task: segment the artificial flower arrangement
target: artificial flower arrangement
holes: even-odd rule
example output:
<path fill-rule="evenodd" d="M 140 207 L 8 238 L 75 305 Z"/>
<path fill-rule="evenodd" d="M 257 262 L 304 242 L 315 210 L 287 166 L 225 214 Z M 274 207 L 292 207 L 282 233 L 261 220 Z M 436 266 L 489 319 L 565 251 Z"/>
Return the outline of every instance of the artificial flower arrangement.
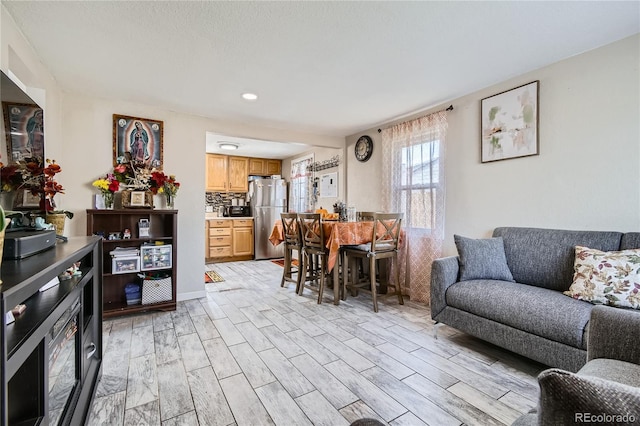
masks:
<path fill-rule="evenodd" d="M 106 208 L 112 208 L 114 203 L 114 195 L 120 188 L 120 183 L 116 177 L 113 173 L 108 173 L 107 175 L 101 178 L 95 180 L 92 185 L 100 190 L 104 200 Z"/>
<path fill-rule="evenodd" d="M 176 196 L 178 191 L 180 187 L 180 183 L 176 181 L 175 175 L 167 175 L 160 171 L 154 171 L 151 176 L 151 183 L 152 181 L 151 189 L 154 194 L 164 194 L 172 197 Z"/>
<path fill-rule="evenodd" d="M 40 210 L 44 211 L 48 214 L 63 213 L 70 219 L 75 215 L 71 212 L 62 210 L 56 210 L 55 196 L 59 193 L 64 194 L 64 187 L 56 181 L 56 176 L 63 170 L 55 160 L 47 159 L 45 161 L 47 165 L 43 167 L 42 161 L 37 158 L 27 158 L 19 162 L 19 166 L 21 171 L 22 181 L 20 187 L 30 191 L 32 195 L 40 197 Z"/>
<path fill-rule="evenodd" d="M 174 175 L 166 175 L 164 172 L 151 167 L 143 162 L 137 162 L 125 156 L 122 161 L 113 168 L 113 172 L 93 182 L 93 186 L 101 190 L 103 195 L 107 192 L 113 193 L 124 187 L 129 189 L 143 191 L 149 191 L 153 194 L 164 194 L 167 198 L 167 205 L 171 206 L 180 186 Z"/>

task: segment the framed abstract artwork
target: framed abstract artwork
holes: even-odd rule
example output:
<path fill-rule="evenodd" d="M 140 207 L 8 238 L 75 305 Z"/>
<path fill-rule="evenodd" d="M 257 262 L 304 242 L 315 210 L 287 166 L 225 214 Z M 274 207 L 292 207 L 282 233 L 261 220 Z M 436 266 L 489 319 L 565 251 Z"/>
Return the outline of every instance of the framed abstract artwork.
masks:
<path fill-rule="evenodd" d="M 7 141 L 7 156 L 10 162 L 14 163 L 26 158 L 37 158 L 42 161 L 44 158 L 44 128 L 43 111 L 38 105 L 7 102 L 2 102 Z"/>
<path fill-rule="evenodd" d="M 162 171 L 163 165 L 163 121 L 113 114 L 113 162 L 114 166 L 125 161 L 126 153 L 129 153 L 131 160 L 136 163 L 142 163 Z"/>
<path fill-rule="evenodd" d="M 534 81 L 510 90 L 485 98 L 481 100 L 481 162 L 484 163 L 512 158 L 539 155 L 539 136 L 538 132 L 539 114 L 539 81 Z"/>

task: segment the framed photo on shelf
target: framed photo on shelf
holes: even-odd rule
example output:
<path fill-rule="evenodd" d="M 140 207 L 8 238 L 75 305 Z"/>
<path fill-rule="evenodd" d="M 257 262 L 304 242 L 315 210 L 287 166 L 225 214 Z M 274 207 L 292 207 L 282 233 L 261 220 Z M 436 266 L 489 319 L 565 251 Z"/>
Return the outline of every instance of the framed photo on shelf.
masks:
<path fill-rule="evenodd" d="M 143 191 L 132 191 L 131 194 L 131 200 L 130 205 L 133 207 L 144 207 L 145 205 L 145 192 Z"/>
<path fill-rule="evenodd" d="M 113 114 L 113 162 L 114 166 L 123 162 L 125 158 L 125 153 L 129 153 L 133 162 L 144 164 L 162 171 L 163 165 L 163 121 L 144 118 Z"/>
<path fill-rule="evenodd" d="M 153 194 L 149 191 L 122 190 L 121 195 L 122 208 L 153 208 Z"/>
<path fill-rule="evenodd" d="M 9 159 L 9 163 L 15 163 L 25 158 L 36 157 L 42 160 L 44 157 L 44 132 L 43 111 L 38 105 L 8 102 L 2 102 L 3 111 L 7 142 L 7 156 Z"/>
<path fill-rule="evenodd" d="M 539 114 L 539 81 L 534 81 L 529 83 L 483 99 L 481 101 L 481 162 L 484 163 L 512 158 L 539 155 L 539 136 L 538 132 Z"/>

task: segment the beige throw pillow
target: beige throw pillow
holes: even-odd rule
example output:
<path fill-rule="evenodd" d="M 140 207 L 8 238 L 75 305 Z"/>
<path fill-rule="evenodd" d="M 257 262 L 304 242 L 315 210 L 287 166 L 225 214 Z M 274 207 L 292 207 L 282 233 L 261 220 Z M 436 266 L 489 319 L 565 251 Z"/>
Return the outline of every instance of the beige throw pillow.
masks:
<path fill-rule="evenodd" d="M 620 251 L 605 252 L 576 245 L 575 251 L 574 272 L 573 283 L 565 294 L 574 298 L 587 301 L 596 304 L 604 304 L 612 306 L 640 309 L 640 249 L 632 249 Z"/>

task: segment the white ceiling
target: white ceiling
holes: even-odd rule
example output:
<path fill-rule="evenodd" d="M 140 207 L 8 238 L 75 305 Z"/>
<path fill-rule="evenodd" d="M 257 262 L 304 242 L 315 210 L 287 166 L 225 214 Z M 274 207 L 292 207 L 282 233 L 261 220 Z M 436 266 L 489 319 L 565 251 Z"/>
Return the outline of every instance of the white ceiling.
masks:
<path fill-rule="evenodd" d="M 135 1 L 75 2 L 1 1 L 64 91 L 148 104 L 174 111 L 308 133 L 336 136 L 349 135 L 436 105 L 565 58 L 640 32 L 640 1 L 495 2 L 479 1 L 461 2 L 193 2 Z M 239 95 L 247 90 L 259 94 L 258 101 L 246 102 Z"/>
<path fill-rule="evenodd" d="M 308 145 L 300 143 L 282 142 L 270 141 L 244 138 L 222 135 L 208 132 L 206 136 L 206 152 L 211 153 L 216 153 L 235 156 L 243 156 L 273 159 L 285 159 L 308 151 L 313 148 Z M 229 143 L 237 145 L 239 149 L 231 151 L 220 148 L 220 143 Z"/>

